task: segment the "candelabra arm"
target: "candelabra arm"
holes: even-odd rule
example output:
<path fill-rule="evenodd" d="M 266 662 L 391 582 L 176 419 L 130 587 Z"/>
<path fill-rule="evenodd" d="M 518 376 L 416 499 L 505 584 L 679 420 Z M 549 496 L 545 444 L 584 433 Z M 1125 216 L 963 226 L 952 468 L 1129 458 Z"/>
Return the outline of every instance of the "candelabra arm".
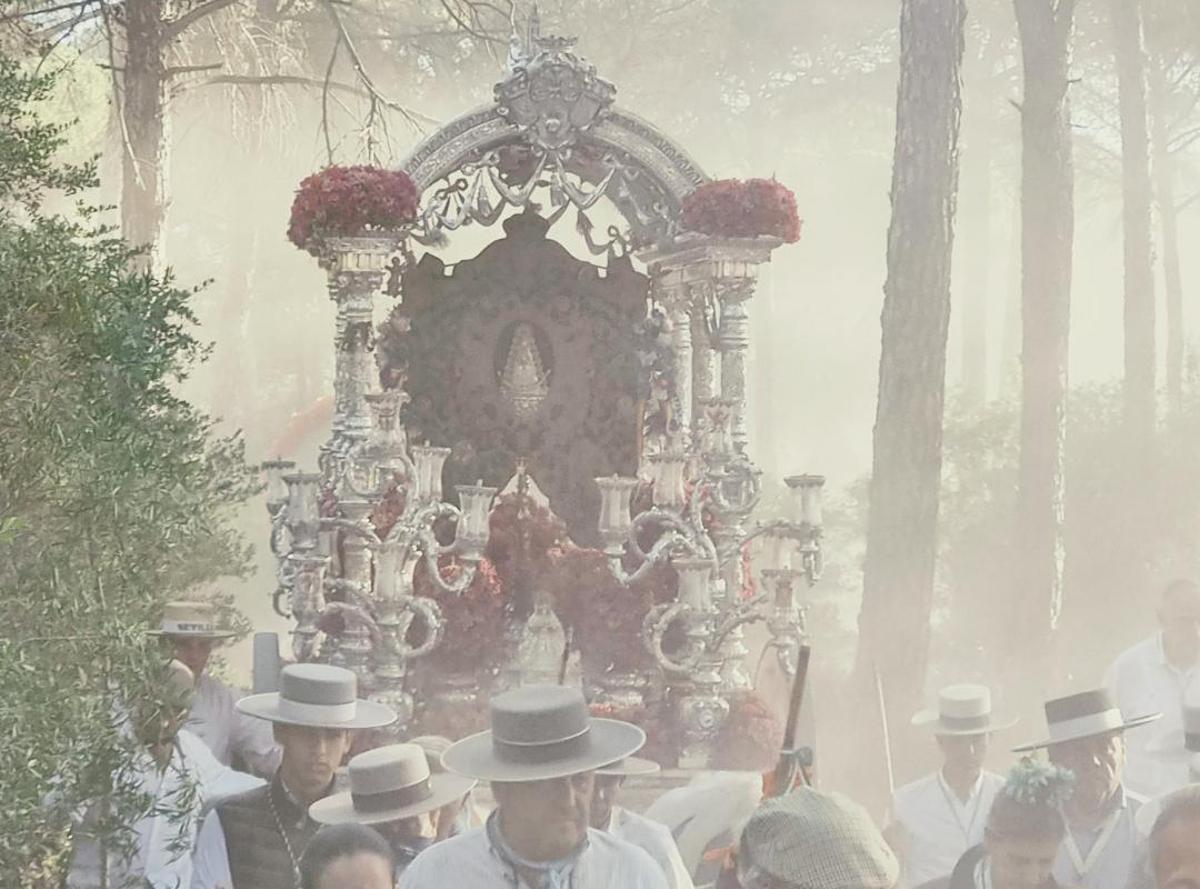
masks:
<path fill-rule="evenodd" d="M 404 602 L 402 608 L 408 611 L 424 623 L 426 628 L 425 638 L 422 644 L 413 649 L 402 652 L 403 656 L 406 661 L 426 656 L 434 650 L 440 643 L 444 635 L 445 625 L 440 609 L 435 601 L 424 597 L 409 596 Z"/>
<path fill-rule="evenodd" d="M 324 586 L 327 592 L 346 594 L 360 605 L 369 601 L 370 597 L 370 589 L 368 585 L 360 582 L 338 577 L 326 577 Z"/>
<path fill-rule="evenodd" d="M 702 526 L 692 521 L 686 521 L 671 511 L 656 507 L 641 513 L 633 519 L 632 529 L 628 541 L 629 547 L 640 562 L 650 561 L 650 555 L 642 550 L 637 540 L 639 533 L 648 526 L 658 526 L 675 533 L 680 539 L 686 539 L 689 555 L 716 560 L 716 550 Z"/>
<path fill-rule="evenodd" d="M 422 551 L 428 573 L 437 586 L 444 592 L 458 596 L 470 586 L 476 576 L 476 568 L 472 564 L 460 562 L 461 572 L 455 580 L 447 580 L 442 573 L 440 559 L 441 555 L 455 555 L 456 549 L 455 544 L 443 545 L 439 544 L 434 533 L 433 526 L 439 517 L 451 517 L 458 521 L 461 517 L 461 512 L 457 507 L 445 502 L 432 503 L 419 512 L 414 520 L 414 526 L 420 529 L 416 539 L 409 543 L 409 550 L 415 542 Z"/>
<path fill-rule="evenodd" d="M 745 498 L 740 502 L 732 502 L 725 498 L 719 483 L 710 478 L 702 485 L 697 485 L 697 489 L 702 487 L 706 488 L 718 513 L 725 512 L 751 512 L 757 505 L 761 497 L 761 478 L 759 474 L 748 461 L 742 460 L 731 464 L 723 471 L 728 475 L 733 475 L 733 468 L 738 468 L 743 472 L 748 488 Z"/>
<path fill-rule="evenodd" d="M 778 519 L 768 522 L 756 522 L 754 526 L 741 540 L 741 547 L 762 536 L 769 534 L 777 534 L 781 536 L 803 541 L 805 539 L 802 527 L 784 519 Z"/>
<path fill-rule="evenodd" d="M 714 649 L 719 647 L 727 635 L 738 627 L 748 624 L 766 620 L 767 616 L 759 610 L 761 606 L 768 602 L 770 597 L 765 594 L 761 594 L 735 606 L 717 627 L 712 644 Z"/>
<path fill-rule="evenodd" d="M 270 551 L 278 559 L 282 560 L 286 558 L 288 551 L 287 540 L 287 508 L 284 504 L 271 518 L 271 526 L 269 540 Z"/>
<path fill-rule="evenodd" d="M 364 540 L 372 546 L 378 546 L 381 542 L 370 525 L 334 517 L 328 517 L 320 519 L 320 526 L 322 530 L 339 530 Z"/>
<path fill-rule="evenodd" d="M 347 624 L 354 623 L 366 628 L 374 639 L 379 636 L 379 628 L 374 618 L 363 607 L 343 602 L 329 602 L 321 612 L 321 619 L 334 615 L 340 615 Z"/>
<path fill-rule="evenodd" d="M 281 604 L 282 599 L 290 595 L 290 589 L 284 585 L 280 585 L 273 594 L 272 599 L 272 607 L 274 612 L 281 617 L 287 619 L 291 619 L 293 615 L 288 611 L 284 610 Z"/>
<path fill-rule="evenodd" d="M 671 556 L 678 554 L 701 559 L 709 558 L 708 553 L 692 539 L 678 532 L 672 532 L 661 537 L 644 557 L 636 569 L 631 573 L 626 572 L 623 567 L 620 554 L 610 554 L 608 558 L 610 573 L 625 587 L 643 580 L 653 567 L 669 560 Z"/>
<path fill-rule="evenodd" d="M 446 580 L 441 571 L 440 564 L 436 556 L 427 551 L 425 555 L 425 560 L 428 571 L 433 581 L 442 591 L 452 595 L 460 595 L 469 588 L 476 575 L 476 568 L 472 565 L 460 563 L 462 570 L 460 575 L 454 580 Z"/>
<path fill-rule="evenodd" d="M 643 641 L 657 663 L 664 671 L 682 676 L 688 675 L 699 667 L 702 652 L 695 648 L 690 649 L 685 660 L 676 660 L 664 652 L 662 645 L 664 636 L 674 622 L 680 621 L 687 625 L 693 616 L 693 610 L 691 606 L 678 602 L 661 604 L 651 609 L 647 614 L 643 624 Z"/>

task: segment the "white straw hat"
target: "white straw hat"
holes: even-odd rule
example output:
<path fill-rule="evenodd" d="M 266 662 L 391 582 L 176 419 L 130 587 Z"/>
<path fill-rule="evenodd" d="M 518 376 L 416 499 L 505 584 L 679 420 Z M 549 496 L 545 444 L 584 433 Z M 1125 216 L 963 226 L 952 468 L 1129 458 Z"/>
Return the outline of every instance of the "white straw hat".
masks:
<path fill-rule="evenodd" d="M 215 609 L 211 603 L 191 601 L 173 601 L 165 604 L 161 621 L 158 629 L 148 631 L 148 635 L 208 639 L 217 640 L 230 638 L 237 634 L 231 631 L 219 630 L 216 625 Z"/>
<path fill-rule="evenodd" d="M 946 687 L 939 691 L 937 708 L 919 711 L 912 719 L 912 725 L 931 727 L 934 733 L 941 736 L 968 736 L 992 733 L 1012 727 L 1016 723 L 1015 719 L 1000 723 L 996 722 L 992 709 L 990 690 L 983 685 L 959 684 Z"/>

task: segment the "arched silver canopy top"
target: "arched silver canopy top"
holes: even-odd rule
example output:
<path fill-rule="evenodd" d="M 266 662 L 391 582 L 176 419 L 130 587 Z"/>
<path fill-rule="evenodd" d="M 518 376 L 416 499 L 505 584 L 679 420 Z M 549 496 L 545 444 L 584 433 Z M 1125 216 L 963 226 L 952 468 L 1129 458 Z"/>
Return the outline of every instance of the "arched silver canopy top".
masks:
<path fill-rule="evenodd" d="M 573 53 L 574 39 L 540 36 L 534 24 L 526 46 L 512 49 L 507 77 L 495 86 L 495 103 L 459 117 L 422 142 L 402 166 L 423 196 L 421 223 L 430 238 L 472 222 L 492 224 L 506 206 L 527 206 L 537 189 L 547 189 L 551 212 L 573 205 L 583 213 L 601 197 L 610 199 L 625 217 L 636 240 L 645 243 L 675 234 L 683 199 L 709 178 L 681 147 L 648 122 L 613 105 L 617 88 L 598 76 L 593 65 Z"/>

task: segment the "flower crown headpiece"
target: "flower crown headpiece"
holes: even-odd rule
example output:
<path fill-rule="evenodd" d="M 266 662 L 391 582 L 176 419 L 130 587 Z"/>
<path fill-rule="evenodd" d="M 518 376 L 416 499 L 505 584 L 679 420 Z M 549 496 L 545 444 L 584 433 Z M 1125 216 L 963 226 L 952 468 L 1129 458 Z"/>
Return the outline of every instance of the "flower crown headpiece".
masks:
<path fill-rule="evenodd" d="M 1071 772 L 1049 763 L 1026 757 L 1013 767 L 1008 774 L 1002 793 L 1021 805 L 1033 807 L 1057 808 L 1067 801 L 1073 792 L 1075 779 Z"/>

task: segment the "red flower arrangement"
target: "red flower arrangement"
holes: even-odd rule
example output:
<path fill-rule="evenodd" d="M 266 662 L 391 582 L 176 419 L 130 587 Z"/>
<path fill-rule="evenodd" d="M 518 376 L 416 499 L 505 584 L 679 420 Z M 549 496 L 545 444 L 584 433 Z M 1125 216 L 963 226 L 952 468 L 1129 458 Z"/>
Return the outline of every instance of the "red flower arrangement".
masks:
<path fill-rule="evenodd" d="M 293 202 L 287 236 L 294 245 L 316 255 L 320 238 L 327 236 L 349 236 L 373 230 L 396 229 L 416 219 L 419 197 L 415 185 L 406 173 L 369 166 L 331 166 L 302 180 Z"/>
<path fill-rule="evenodd" d="M 531 581 L 544 575 L 549 566 L 550 554 L 564 545 L 568 538 L 565 524 L 545 506 L 536 503 L 517 492 L 499 497 L 493 507 L 489 522 L 489 539 L 485 554 L 495 567 L 506 588 L 529 586 Z"/>
<path fill-rule="evenodd" d="M 574 628 L 574 642 L 581 652 L 585 672 L 596 676 L 609 670 L 632 671 L 652 668 L 654 664 L 642 641 L 641 632 L 645 615 L 654 604 L 672 598 L 676 583 L 674 570 L 665 565 L 655 566 L 641 582 L 625 587 L 609 571 L 606 555 L 602 551 L 569 546 L 553 554 L 551 568 L 546 577 L 546 586 L 553 597 L 556 611 L 563 623 Z"/>
<path fill-rule="evenodd" d="M 500 666 L 505 654 L 505 609 L 507 600 L 502 583 L 491 562 L 485 558 L 479 564 L 475 577 L 469 587 L 459 595 L 444 593 L 429 575 L 424 560 L 418 563 L 413 576 L 413 594 L 434 599 L 438 604 L 445 622 L 445 635 L 442 641 L 422 662 L 421 667 L 429 666 L 437 673 L 466 673 L 484 676 Z M 441 557 L 443 576 L 450 580 L 458 576 L 463 568 L 448 557 Z"/>
<path fill-rule="evenodd" d="M 406 489 L 400 486 L 399 482 L 393 480 L 387 487 L 383 495 L 371 512 L 370 519 L 376 534 L 381 540 L 386 538 L 399 519 L 404 514 L 407 498 Z"/>
<path fill-rule="evenodd" d="M 790 189 L 773 179 L 727 179 L 709 182 L 702 185 L 684 199 L 682 211 L 682 225 L 684 229 L 709 235 L 732 238 L 777 237 L 788 243 L 799 241 L 801 227 L 795 195 Z"/>
<path fill-rule="evenodd" d="M 749 691 L 732 698 L 730 713 L 713 741 L 713 768 L 725 770 L 766 771 L 776 765 L 783 738 L 783 724 L 763 698 L 755 692 Z"/>

